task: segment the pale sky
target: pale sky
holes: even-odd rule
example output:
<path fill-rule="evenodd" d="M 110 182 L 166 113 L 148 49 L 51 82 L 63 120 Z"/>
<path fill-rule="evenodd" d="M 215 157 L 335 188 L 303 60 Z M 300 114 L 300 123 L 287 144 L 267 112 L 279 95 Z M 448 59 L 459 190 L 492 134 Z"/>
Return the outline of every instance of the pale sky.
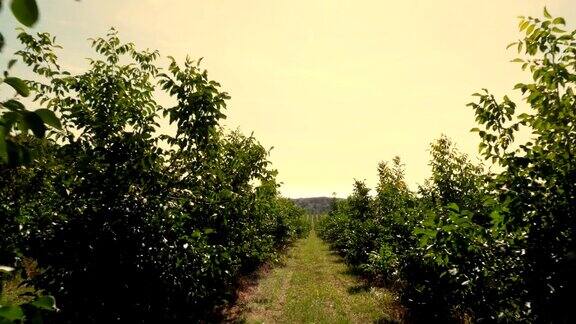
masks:
<path fill-rule="evenodd" d="M 518 15 L 540 16 L 545 5 L 553 15 L 566 17 L 570 29 L 576 23 L 576 2 L 572 0 L 475 0 L 346 1 L 282 0 L 81 0 L 39 0 L 41 20 L 33 30 L 51 32 L 65 49 L 59 55 L 71 71 L 82 71 L 87 65 L 84 58 L 93 56 L 86 38 L 101 36 L 112 26 L 118 29 L 122 40 L 134 42 L 138 48 L 158 49 L 163 56 L 171 55 L 181 60 L 187 55 L 196 58 L 204 57 L 203 64 L 212 79 L 219 81 L 231 96 L 224 124 L 229 128 L 239 128 L 246 134 L 253 132 L 265 147 L 272 147 L 271 160 L 279 172 L 282 194 L 291 197 L 330 195 L 346 196 L 351 190 L 353 179 L 365 180 L 371 186 L 375 186 L 377 162 L 399 155 L 406 165 L 406 178 L 412 188 L 429 176 L 429 143 L 444 133 L 454 140 L 462 151 L 476 157 L 478 138 L 468 130 L 475 126 L 472 110 L 464 105 L 473 100 L 471 94 L 486 87 L 499 97 L 512 93 L 512 86 L 526 78 L 517 65 L 509 62 L 516 52 L 505 50 L 506 45 L 521 37 L 517 29 Z M 17 25 L 4 8 L 0 18 L 0 30 L 12 30 Z M 18 46 L 13 33 L 6 33 L 8 44 L 2 60 Z"/>

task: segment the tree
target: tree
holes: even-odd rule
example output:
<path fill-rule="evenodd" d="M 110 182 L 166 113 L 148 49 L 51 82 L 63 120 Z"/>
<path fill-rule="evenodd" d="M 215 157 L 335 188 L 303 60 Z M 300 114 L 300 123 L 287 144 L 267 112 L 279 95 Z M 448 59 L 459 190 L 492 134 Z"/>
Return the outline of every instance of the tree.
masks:
<path fill-rule="evenodd" d="M 500 201 L 509 201 L 508 211 L 499 222 L 509 231 L 520 231 L 525 233 L 526 243 L 525 250 L 527 266 L 523 275 L 527 289 L 525 299 L 535 319 L 542 322 L 556 322 L 569 321 L 574 304 L 569 294 L 575 288 L 573 275 L 576 271 L 576 166 L 574 162 L 576 147 L 576 115 L 574 108 L 576 101 L 574 90 L 576 83 L 576 60 L 575 31 L 566 31 L 564 18 L 552 17 L 545 8 L 543 18 L 521 17 L 519 27 L 524 34 L 524 38 L 510 45 L 525 56 L 513 60 L 531 73 L 532 82 L 518 84 L 514 87 L 522 93 L 528 112 L 518 113 L 517 105 L 506 96 L 499 102 L 486 90 L 476 95 L 479 101 L 470 104 L 481 127 L 474 129 L 481 137 L 480 151 L 487 158 L 501 165 L 506 170 L 495 177 L 495 183 L 500 193 Z M 522 126 L 531 133 L 530 140 L 524 143 L 516 143 L 515 136 Z"/>
<path fill-rule="evenodd" d="M 61 69 L 55 50 L 59 49 L 50 35 L 21 33 L 18 37 L 25 47 L 16 54 L 39 76 L 28 84 L 36 94 L 35 101 L 59 115 L 63 131 L 51 132 L 45 139 L 21 138 L 39 154 L 29 165 L 0 169 L 7 173 L 6 184 L 11 190 L 0 191 L 2 201 L 16 200 L 17 204 L 1 205 L 15 226 L 7 230 L 14 238 L 19 252 L 36 260 L 42 271 L 33 281 L 37 287 L 56 295 L 61 312 L 49 319 L 64 322 L 174 322 L 198 320 L 210 315 L 215 307 L 233 299 L 236 279 L 273 257 L 279 248 L 306 232 L 300 213 L 278 197 L 276 173 L 268 160 L 269 152 L 252 137 L 219 128 L 229 97 L 201 66 L 199 61 L 188 59 L 180 66 L 173 58 L 165 71 L 157 67 L 158 51 L 138 51 L 133 43 L 122 43 L 113 28 L 105 37 L 93 39 L 91 44 L 97 53 L 86 72 L 73 74 Z M 155 101 L 155 91 L 163 91 L 174 98 L 174 106 L 164 107 Z M 175 127 L 175 133 L 164 133 L 158 125 L 163 117 Z"/>

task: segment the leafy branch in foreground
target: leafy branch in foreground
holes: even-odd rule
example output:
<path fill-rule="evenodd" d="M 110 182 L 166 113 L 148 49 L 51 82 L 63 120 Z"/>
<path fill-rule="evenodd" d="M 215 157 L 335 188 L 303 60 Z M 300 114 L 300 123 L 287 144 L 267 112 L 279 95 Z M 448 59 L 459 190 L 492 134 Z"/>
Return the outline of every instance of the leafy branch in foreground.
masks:
<path fill-rule="evenodd" d="M 53 112 L 47 109 L 37 109 L 31 112 L 19 99 L 30 96 L 30 90 L 26 81 L 9 74 L 9 72 L 16 62 L 16 59 L 10 59 L 0 78 L 0 86 L 6 85 L 12 88 L 16 93 L 14 97 L 0 101 L 0 166 L 5 165 L 14 166 L 31 163 L 31 154 L 27 145 L 23 145 L 17 137 L 31 131 L 37 138 L 44 138 L 48 126 L 60 130 L 60 122 Z M 42 312 L 56 310 L 55 302 L 53 297 L 34 294 L 33 299 L 20 305 L 3 303 L 0 307 L 0 322 L 32 321 L 38 323 L 42 322 Z M 11 13 L 19 22 L 28 27 L 33 26 L 39 19 L 38 7 L 35 0 L 12 0 L 10 5 Z M 0 255 L 8 249 L 10 254 L 14 253 L 15 243 L 10 241 L 14 236 L 14 224 L 9 219 L 3 220 L 2 234 L 6 234 L 2 243 L 8 243 L 0 248 Z M 0 275 L 0 297 L 3 293 L 4 283 L 14 270 L 13 267 L 1 266 Z M 0 53 L 4 50 L 5 40 L 1 31 L 0 34 Z M 4 2 L 0 0 L 0 12 Z M 3 258 L 0 263 L 4 262 Z"/>
<path fill-rule="evenodd" d="M 16 59 L 11 59 L 8 63 L 7 69 L 3 71 L 3 77 L 0 77 L 0 85 L 4 84 L 12 88 L 16 92 L 15 97 L 0 102 L 0 150 L 0 163 L 12 165 L 12 166 L 29 163 L 31 159 L 29 149 L 16 138 L 18 134 L 25 134 L 31 131 L 37 138 L 43 138 L 47 130 L 48 126 L 60 129 L 60 124 L 58 119 L 53 112 L 47 109 L 39 109 L 32 111 L 26 108 L 21 99 L 30 96 L 30 90 L 27 82 L 17 77 L 9 75 L 9 70 L 16 64 Z M 30 27 L 35 24 L 39 16 L 37 5 L 35 0 L 12 0 L 10 7 L 12 13 L 17 20 L 24 25 Z M 4 37 L 0 32 L 0 52 L 4 45 Z M 0 11 L 3 5 L 0 1 Z"/>

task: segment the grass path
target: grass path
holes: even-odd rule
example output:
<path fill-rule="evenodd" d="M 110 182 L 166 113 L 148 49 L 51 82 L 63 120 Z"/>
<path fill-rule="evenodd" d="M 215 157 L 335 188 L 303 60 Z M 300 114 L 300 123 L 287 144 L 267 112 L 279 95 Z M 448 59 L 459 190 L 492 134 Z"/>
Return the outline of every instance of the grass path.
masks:
<path fill-rule="evenodd" d="M 331 252 L 326 244 L 312 231 L 308 237 L 296 243 L 287 256 L 284 264 L 271 269 L 268 273 L 264 274 L 256 286 L 239 301 L 241 312 L 240 319 L 248 323 L 387 323 L 392 319 L 392 315 L 397 308 L 393 295 L 384 289 L 370 288 L 366 286 L 353 275 L 348 272 L 348 267 L 342 261 L 340 257 Z"/>

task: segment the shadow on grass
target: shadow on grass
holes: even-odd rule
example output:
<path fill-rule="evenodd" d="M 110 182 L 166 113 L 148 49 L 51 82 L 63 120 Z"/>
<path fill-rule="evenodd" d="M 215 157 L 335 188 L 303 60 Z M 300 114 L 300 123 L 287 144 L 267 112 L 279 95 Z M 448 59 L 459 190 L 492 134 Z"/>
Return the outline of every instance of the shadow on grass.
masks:
<path fill-rule="evenodd" d="M 344 270 L 339 271 L 339 274 L 347 276 L 354 277 L 358 283 L 345 289 L 349 295 L 363 294 L 368 293 L 374 288 L 381 288 L 393 291 L 397 291 L 398 287 L 391 286 L 379 281 L 375 278 L 370 278 L 360 267 L 349 264 L 346 263 L 342 254 L 335 250 L 331 250 L 329 252 L 333 262 L 346 264 L 346 266 Z M 385 324 L 398 323 L 437 323 L 435 322 L 425 322 L 413 320 L 409 310 L 398 303 L 394 303 L 387 311 L 388 315 L 377 319 L 371 323 Z"/>
<path fill-rule="evenodd" d="M 270 274 L 270 272 L 278 268 L 283 268 L 287 266 L 287 260 L 290 256 L 289 249 L 293 247 L 292 243 L 280 249 L 278 259 L 269 261 L 259 265 L 254 269 L 247 271 L 236 280 L 234 294 L 229 297 L 229 301 L 216 307 L 202 323 L 246 323 L 243 313 L 246 309 L 245 301 L 249 299 L 255 292 L 255 290 L 261 280 Z"/>
<path fill-rule="evenodd" d="M 360 283 L 362 284 L 355 285 L 347 289 L 347 292 L 352 295 L 370 291 L 371 286 L 367 283 Z"/>
<path fill-rule="evenodd" d="M 368 280 L 368 279 L 363 271 L 358 267 L 350 265 L 348 265 L 346 269 L 346 270 L 340 272 L 341 274 L 351 276 L 358 277 L 358 279 L 364 280 Z"/>
<path fill-rule="evenodd" d="M 393 320 L 388 318 L 381 318 L 376 320 L 372 323 L 377 324 L 395 324 L 402 323 L 402 321 Z"/>
<path fill-rule="evenodd" d="M 333 262 L 338 264 L 345 263 L 345 261 L 343 257 L 342 258 L 342 254 L 336 251 L 330 249 L 329 254 Z"/>

